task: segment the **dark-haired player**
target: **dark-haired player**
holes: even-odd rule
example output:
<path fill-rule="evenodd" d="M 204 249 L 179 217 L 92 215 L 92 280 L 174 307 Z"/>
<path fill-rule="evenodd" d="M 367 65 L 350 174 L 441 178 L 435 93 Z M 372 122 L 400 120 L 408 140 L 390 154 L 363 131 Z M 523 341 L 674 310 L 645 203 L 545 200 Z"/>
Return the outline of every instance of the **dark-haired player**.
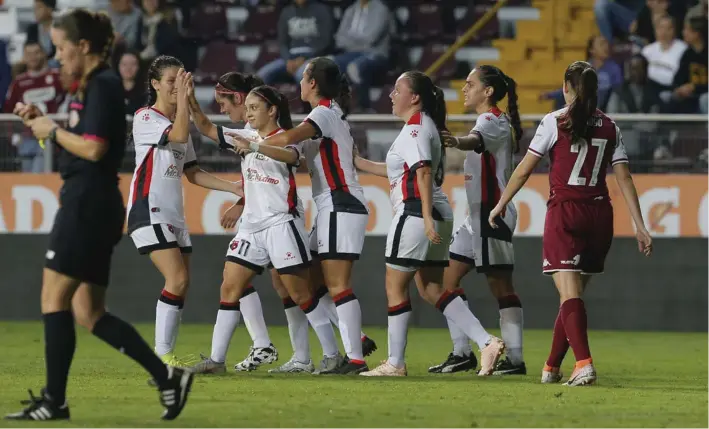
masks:
<path fill-rule="evenodd" d="M 128 211 L 128 232 L 140 254 L 147 254 L 166 280 L 156 307 L 155 338 L 155 350 L 164 362 L 172 366 L 186 367 L 191 364 L 173 354 L 185 299 L 189 288 L 189 263 L 192 250 L 191 241 L 186 225 L 184 210 L 182 176 L 186 177 L 190 183 L 209 189 L 241 194 L 242 186 L 218 178 L 199 168 L 189 129 L 190 119 L 189 99 L 192 88 L 191 75 L 184 70 L 182 62 L 172 56 L 159 56 L 152 63 L 148 71 L 149 100 L 146 107 L 137 111 L 134 116 L 132 134 L 135 147 L 136 165 L 130 188 Z"/>
<path fill-rule="evenodd" d="M 453 236 L 453 241 L 450 246 L 450 264 L 444 271 L 444 285 L 447 290 L 458 293 L 467 301 L 460 285 L 462 278 L 473 269 L 485 274 L 491 291 L 498 302 L 500 318 L 501 337 L 505 344 L 507 359 L 498 362 L 493 374 L 527 374 L 522 352 L 523 326 L 523 315 L 521 302 L 515 291 L 512 280 L 514 257 L 512 238 L 517 219 L 517 211 L 512 203 L 502 215 L 499 229 L 490 229 L 487 220 L 490 210 L 494 207 L 506 185 L 512 170 L 513 156 L 518 150 L 518 141 L 522 133 L 518 107 L 515 81 L 494 66 L 480 65 L 470 72 L 463 87 L 464 105 L 479 114 L 476 123 L 469 135 L 462 137 L 453 137 L 447 132 L 443 132 L 445 145 L 467 151 L 464 165 L 465 185 L 469 215 Z M 443 363 L 429 368 L 429 372 L 449 373 L 476 368 L 477 361 L 467 337 L 455 324 L 447 320 L 453 344 L 453 351 Z M 481 350 L 488 334 L 479 324 L 475 341 Z M 498 102 L 506 97 L 508 102 L 508 114 L 503 113 L 498 106 Z"/>
<path fill-rule="evenodd" d="M 26 409 L 5 417 L 20 420 L 62 420 L 70 417 L 66 396 L 68 375 L 76 346 L 74 319 L 96 336 L 136 361 L 148 371 L 158 386 L 161 402 L 165 409 L 162 419 L 172 420 L 179 415 L 187 401 L 193 378 L 190 373 L 164 364 L 132 326 L 106 311 L 105 302 L 112 252 L 122 235 L 125 211 L 122 196 L 118 187 L 118 171 L 124 155 L 126 130 L 122 84 L 116 73 L 109 68 L 108 61 L 115 34 L 108 15 L 75 8 L 55 18 L 51 31 L 51 37 L 64 73 L 70 74 L 79 81 L 78 90 L 70 105 L 68 127 L 64 129 L 42 114 L 36 106 L 18 103 L 15 111 L 38 139 L 51 139 L 60 147 L 58 166 L 64 184 L 60 192 L 60 204 L 50 236 L 43 276 L 41 307 L 44 325 L 47 384 L 37 398 L 31 393 Z"/>
<path fill-rule="evenodd" d="M 628 168 L 628 161 L 619 127 L 597 107 L 598 75 L 589 63 L 578 61 L 568 66 L 564 76 L 563 93 L 568 106 L 546 115 L 540 124 L 524 158 L 514 172 L 498 203 L 490 212 L 488 222 L 493 229 L 500 229 L 499 219 L 514 196 L 523 186 L 542 157 L 548 154 L 551 162 L 549 171 L 550 189 L 543 239 L 543 273 L 552 276 L 560 295 L 561 306 L 555 323 L 551 352 L 542 373 L 542 383 L 557 383 L 562 377 L 559 368 L 570 345 L 573 350 L 576 360 L 575 368 L 566 384 L 572 386 L 593 384 L 597 377 L 589 348 L 586 311 L 582 295 L 592 275 L 602 273 L 606 256 L 611 246 L 613 235 L 613 212 L 606 183 L 606 171 L 611 165 L 636 228 L 639 251 L 648 256 L 652 253 L 652 240 L 644 224 L 635 187 Z"/>

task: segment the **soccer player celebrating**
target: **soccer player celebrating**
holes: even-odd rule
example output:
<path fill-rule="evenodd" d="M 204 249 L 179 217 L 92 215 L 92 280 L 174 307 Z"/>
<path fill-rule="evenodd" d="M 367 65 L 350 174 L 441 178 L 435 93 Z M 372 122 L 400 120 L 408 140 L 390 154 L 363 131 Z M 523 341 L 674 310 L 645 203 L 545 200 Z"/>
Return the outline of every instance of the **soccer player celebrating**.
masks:
<path fill-rule="evenodd" d="M 165 279 L 165 284 L 157 303 L 155 333 L 155 349 L 163 361 L 173 366 L 185 367 L 189 364 L 174 356 L 174 350 L 184 301 L 189 285 L 189 259 L 192 248 L 185 222 L 182 179 L 183 173 L 191 183 L 205 188 L 240 194 L 241 186 L 215 177 L 199 168 L 189 130 L 189 95 L 192 90 L 191 75 L 184 71 L 182 63 L 174 57 L 160 56 L 153 61 L 148 71 L 149 105 L 135 113 L 132 133 L 136 155 L 136 166 L 130 189 L 128 216 L 128 231 L 140 254 L 149 254 L 151 259 Z"/>
<path fill-rule="evenodd" d="M 581 297 L 592 275 L 602 273 L 606 256 L 611 246 L 613 235 L 613 212 L 606 183 L 606 171 L 610 164 L 636 228 L 639 251 L 649 257 L 652 252 L 652 240 L 644 224 L 635 187 L 628 168 L 628 161 L 619 127 L 597 107 L 598 75 L 589 63 L 578 61 L 569 65 L 564 76 L 563 93 L 568 106 L 545 116 L 540 124 L 524 158 L 514 172 L 498 203 L 490 212 L 488 222 L 493 229 L 501 229 L 500 219 L 510 201 L 523 186 L 542 157 L 548 154 L 550 158 L 550 191 L 543 238 L 543 273 L 552 276 L 560 297 L 561 305 L 554 327 L 551 352 L 542 373 L 542 383 L 557 383 L 562 377 L 559 368 L 570 345 L 573 350 L 576 360 L 575 368 L 566 384 L 572 386 L 593 384 L 597 377 L 591 356 L 588 340 L 586 308 Z"/>
<path fill-rule="evenodd" d="M 348 82 L 334 62 L 328 58 L 321 57 L 310 60 L 301 81 L 301 99 L 309 103 L 313 109 L 303 122 L 295 128 L 268 138 L 261 144 L 277 147 L 286 147 L 300 142 L 312 179 L 312 192 L 318 212 L 310 236 L 310 249 L 320 263 L 315 265 L 312 276 L 314 280 L 322 276 L 336 307 L 340 331 L 347 357 L 344 362 L 335 344 L 322 344 L 325 356 L 317 373 L 359 373 L 368 369 L 364 360 L 364 352 L 371 353 L 377 346 L 361 332 L 361 310 L 359 302 L 350 287 L 350 279 L 354 261 L 358 259 L 362 250 L 368 217 L 367 204 L 353 164 L 354 143 L 346 117 L 349 105 L 350 89 Z M 272 153 L 276 160 L 287 161 L 277 153 Z M 249 144 L 247 140 L 242 139 L 240 144 Z"/>
<path fill-rule="evenodd" d="M 227 324 L 217 323 L 231 333 L 234 330 L 242 314 L 253 344 L 246 358 L 235 365 L 234 369 L 238 371 L 253 371 L 261 365 L 274 362 L 278 359 L 278 353 L 271 341 L 263 315 L 262 305 L 259 295 L 253 286 L 249 286 L 245 290 L 237 305 L 219 310 L 217 319 Z M 258 76 L 233 72 L 228 72 L 220 77 L 215 88 L 215 99 L 220 107 L 220 112 L 227 115 L 232 122 L 246 122 L 245 113 L 245 98 L 252 89 L 264 83 Z M 194 123 L 202 134 L 223 145 L 225 144 L 224 135 L 225 128 L 214 124 L 202 111 L 193 93 L 190 98 L 190 108 Z M 201 356 L 202 360 L 191 369 L 200 373 L 217 373 L 226 371 L 225 361 L 226 351 L 214 350 L 211 356 Z M 244 201 L 240 199 L 225 212 L 222 219 L 222 227 L 233 228 L 243 211 Z M 271 272 L 274 287 L 281 294 L 287 294 L 276 270 L 274 268 Z M 247 123 L 245 129 L 252 130 L 251 126 Z M 232 323 L 234 328 L 228 328 Z M 213 340 L 213 345 L 218 343 Z"/>
<path fill-rule="evenodd" d="M 440 133 L 445 130 L 446 110 L 443 91 L 434 85 L 429 77 L 419 71 L 409 71 L 399 77 L 391 94 L 393 113 L 406 122 L 401 132 L 390 148 L 385 163 L 377 163 L 356 157 L 355 163 L 358 168 L 369 173 L 389 178 L 391 199 L 395 212 L 387 238 L 386 253 L 386 289 L 388 304 L 389 358 L 373 370 L 360 374 L 366 376 L 406 376 L 407 372 L 404 358 L 407 340 L 408 324 L 412 309 L 408 292 L 408 286 L 412 278 L 416 280 L 417 288 L 424 299 L 438 308 L 452 323 L 481 345 L 481 375 L 490 375 L 504 348 L 504 343 L 499 339 L 486 333 L 460 296 L 442 287 L 444 267 L 448 266 L 448 246 L 452 235 L 453 213 L 447 198 L 441 188 L 444 177 L 445 150 Z"/>
<path fill-rule="evenodd" d="M 193 378 L 190 373 L 164 364 L 131 325 L 107 312 L 105 306 L 106 288 L 108 284 L 112 252 L 122 235 L 125 209 L 118 185 L 118 172 L 125 150 L 126 126 L 122 84 L 116 73 L 107 65 L 115 35 L 108 15 L 75 9 L 56 16 L 51 29 L 51 37 L 63 72 L 71 75 L 79 81 L 78 89 L 70 104 L 68 127 L 64 129 L 42 114 L 37 106 L 18 103 L 14 111 L 39 139 L 51 139 L 59 146 L 58 167 L 64 183 L 60 193 L 60 204 L 50 236 L 43 276 L 41 307 L 44 325 L 47 384 L 38 398 L 31 393 L 27 408 L 5 418 L 19 420 L 65 420 L 71 418 L 66 396 L 67 380 L 76 345 L 74 318 L 96 336 L 136 361 L 151 374 L 160 392 L 160 400 L 165 409 L 162 418 L 169 420 L 176 418 L 185 406 Z"/>
<path fill-rule="evenodd" d="M 290 145 L 285 148 L 263 146 L 253 140 L 263 139 L 293 128 L 287 98 L 270 86 L 260 86 L 250 91 L 245 101 L 247 119 L 253 130 L 233 130 L 226 132 L 223 144 L 234 142 L 238 150 L 245 154 L 242 167 L 245 203 L 237 234 L 228 247 L 221 293 L 222 306 L 234 305 L 254 276 L 263 272 L 264 268 L 270 264 L 276 269 L 292 301 L 302 309 L 323 346 L 334 345 L 334 351 L 325 349 L 324 354 L 337 353 L 335 335 L 326 310 L 313 295 L 309 287 L 310 281 L 308 268 L 312 259 L 305 245 L 306 240 L 304 219 L 298 208 L 299 204 L 295 179 L 295 171 L 300 160 L 300 150 L 298 145 Z M 213 336 L 213 354 L 216 340 L 226 349 L 234 330 L 220 328 L 218 317 Z M 285 158 L 285 162 L 274 159 Z"/>
<path fill-rule="evenodd" d="M 515 292 L 512 281 L 512 272 L 514 265 L 512 238 L 517 219 L 517 214 L 514 205 L 510 204 L 499 220 L 500 228 L 490 229 L 487 219 L 490 211 L 496 204 L 501 191 L 506 187 L 512 168 L 513 156 L 518 150 L 518 141 L 522 134 L 516 91 L 516 83 L 495 66 L 481 65 L 470 72 L 463 88 L 465 106 L 474 110 L 479 116 L 470 134 L 464 137 L 454 137 L 443 131 L 444 145 L 467 151 L 464 164 L 465 182 L 469 215 L 454 235 L 450 248 L 450 264 L 444 271 L 444 287 L 450 291 L 456 291 L 467 301 L 460 285 L 462 278 L 473 269 L 485 274 L 491 291 L 498 301 L 502 339 L 506 346 L 506 359 L 499 362 L 493 374 L 527 374 L 522 352 L 522 336 L 523 316 L 521 303 Z M 443 363 L 429 368 L 429 372 L 449 373 L 476 368 L 477 362 L 467 337 L 455 324 L 447 320 L 453 344 L 453 351 Z M 503 113 L 496 104 L 506 96 L 508 103 L 508 114 Z"/>

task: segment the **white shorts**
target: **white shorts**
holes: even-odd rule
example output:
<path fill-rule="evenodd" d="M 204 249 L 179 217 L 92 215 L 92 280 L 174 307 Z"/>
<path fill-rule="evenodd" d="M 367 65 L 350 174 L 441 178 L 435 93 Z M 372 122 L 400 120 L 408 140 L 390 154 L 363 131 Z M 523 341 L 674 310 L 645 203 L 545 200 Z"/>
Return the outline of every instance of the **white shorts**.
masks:
<path fill-rule="evenodd" d="M 148 254 L 153 251 L 174 248 L 179 248 L 182 253 L 192 253 L 192 246 L 189 232 L 185 229 L 177 228 L 169 224 L 154 224 L 149 226 L 138 228 L 130 235 L 134 243 L 140 254 Z"/>
<path fill-rule="evenodd" d="M 512 271 L 514 267 L 514 251 L 512 242 L 493 238 L 483 237 L 472 228 L 470 218 L 467 218 L 454 234 L 450 247 L 450 259 L 465 263 L 476 268 L 478 273 L 484 273 L 493 270 L 497 270 Z"/>
<path fill-rule="evenodd" d="M 432 244 L 426 235 L 423 218 L 402 213 L 397 213 L 392 220 L 387 239 L 385 254 L 387 265 L 400 271 L 415 271 L 424 266 L 448 266 L 449 262 L 448 247 L 452 236 L 453 220 L 448 220 L 435 221 L 435 227 L 442 240 L 441 244 Z"/>
<path fill-rule="evenodd" d="M 303 218 L 301 217 L 254 233 L 238 231 L 235 237 L 230 243 L 227 251 L 226 260 L 246 267 L 259 274 L 263 273 L 264 268 L 272 264 L 279 274 L 290 274 L 308 266 L 312 260 L 305 243 L 306 237 Z"/>
<path fill-rule="evenodd" d="M 344 212 L 335 212 L 331 208 L 318 211 L 310 233 L 310 249 L 313 255 L 320 259 L 357 260 L 362 252 L 368 219 L 368 214 L 364 214 Z"/>

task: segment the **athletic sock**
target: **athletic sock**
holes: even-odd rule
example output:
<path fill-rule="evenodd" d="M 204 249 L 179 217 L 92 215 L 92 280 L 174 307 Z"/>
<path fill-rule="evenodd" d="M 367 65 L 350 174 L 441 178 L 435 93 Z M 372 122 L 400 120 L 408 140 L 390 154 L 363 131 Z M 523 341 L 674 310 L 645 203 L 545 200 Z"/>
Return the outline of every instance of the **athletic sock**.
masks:
<path fill-rule="evenodd" d="M 356 363 L 364 363 L 364 359 L 362 349 L 361 332 L 362 316 L 360 304 L 352 289 L 347 289 L 332 299 L 335 303 L 340 323 L 339 326 L 340 333 L 346 353 L 351 362 Z"/>
<path fill-rule="evenodd" d="M 212 361 L 220 363 L 225 363 L 228 350 L 232 336 L 238 325 L 241 314 L 239 301 L 231 303 L 222 301 L 219 308 L 215 324 L 213 330 L 212 344 L 210 357 Z"/>
<path fill-rule="evenodd" d="M 271 342 L 266 324 L 264 318 L 262 304 L 259 295 L 253 286 L 248 286 L 239 301 L 241 312 L 243 316 L 244 322 L 253 342 L 253 346 L 257 348 L 269 347 Z"/>
<path fill-rule="evenodd" d="M 66 310 L 43 314 L 45 345 L 46 385 L 46 394 L 59 406 L 65 404 L 68 376 L 76 345 L 76 335 L 72 311 Z"/>
<path fill-rule="evenodd" d="M 310 362 L 311 358 L 309 340 L 309 330 L 308 319 L 302 309 L 296 305 L 294 301 L 290 298 L 284 298 L 283 303 L 286 315 L 291 343 L 294 354 L 297 361 L 302 363 L 306 363 Z"/>
<path fill-rule="evenodd" d="M 395 367 L 400 368 L 405 367 L 405 352 L 407 343 L 408 325 L 412 312 L 411 302 L 408 300 L 400 304 L 388 308 L 388 363 Z"/>
<path fill-rule="evenodd" d="M 178 331 L 180 322 L 182 309 L 184 305 L 184 298 L 173 294 L 163 289 L 157 303 L 156 310 L 155 335 L 155 351 L 160 357 L 173 351 L 173 347 L 176 341 Z"/>
<path fill-rule="evenodd" d="M 506 347 L 506 354 L 512 364 L 519 365 L 524 362 L 523 355 L 523 311 L 521 302 L 517 294 L 513 294 L 498 299 L 501 335 Z"/>
<path fill-rule="evenodd" d="M 300 306 L 317 335 L 322 347 L 324 356 L 331 357 L 335 356 L 339 353 L 335 336 L 332 325 L 324 306 L 318 305 L 320 301 L 312 298 L 308 301 Z"/>
<path fill-rule="evenodd" d="M 482 326 L 479 320 L 473 314 L 468 307 L 463 301 L 460 296 L 449 291 L 444 291 L 436 304 L 437 308 L 472 340 L 476 343 L 481 350 L 486 346 L 491 336 Z"/>

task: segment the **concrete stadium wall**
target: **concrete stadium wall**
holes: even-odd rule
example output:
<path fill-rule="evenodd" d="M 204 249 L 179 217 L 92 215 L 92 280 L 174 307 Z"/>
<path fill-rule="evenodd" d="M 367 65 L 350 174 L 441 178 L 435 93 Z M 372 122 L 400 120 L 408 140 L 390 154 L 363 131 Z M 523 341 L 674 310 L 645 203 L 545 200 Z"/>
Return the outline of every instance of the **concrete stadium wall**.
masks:
<path fill-rule="evenodd" d="M 629 238 L 616 238 L 606 264 L 606 273 L 593 279 L 585 298 L 589 312 L 589 324 L 592 329 L 707 331 L 707 240 L 698 238 L 656 239 L 656 252 L 648 261 L 637 252 L 636 242 Z M 38 320 L 41 273 L 47 237 L 42 235 L 23 235 L 5 234 L 0 236 L 0 320 Z M 130 239 L 125 237 L 118 247 L 114 258 L 108 305 L 112 311 L 134 322 L 153 322 L 156 300 L 164 282 L 148 258 L 138 255 Z M 558 308 L 558 297 L 550 278 L 541 275 L 541 238 L 516 238 L 515 282 L 525 310 L 525 325 L 529 328 L 552 328 Z M 229 236 L 193 236 L 192 284 L 183 319 L 187 323 L 214 323 L 218 302 L 224 256 Z M 385 326 L 387 318 L 384 288 L 384 237 L 367 237 L 363 257 L 355 266 L 353 286 L 362 304 L 365 324 Z M 464 280 L 464 286 L 474 311 L 486 327 L 496 328 L 498 324 L 497 304 L 490 294 L 483 276 L 471 273 Z M 270 275 L 264 274 L 254 281 L 263 301 L 266 320 L 270 324 L 285 324 L 285 318 L 280 301 L 270 285 Z M 423 327 L 444 327 L 443 317 L 433 308 L 421 301 L 412 284 L 412 297 L 414 309 L 413 324 Z"/>

